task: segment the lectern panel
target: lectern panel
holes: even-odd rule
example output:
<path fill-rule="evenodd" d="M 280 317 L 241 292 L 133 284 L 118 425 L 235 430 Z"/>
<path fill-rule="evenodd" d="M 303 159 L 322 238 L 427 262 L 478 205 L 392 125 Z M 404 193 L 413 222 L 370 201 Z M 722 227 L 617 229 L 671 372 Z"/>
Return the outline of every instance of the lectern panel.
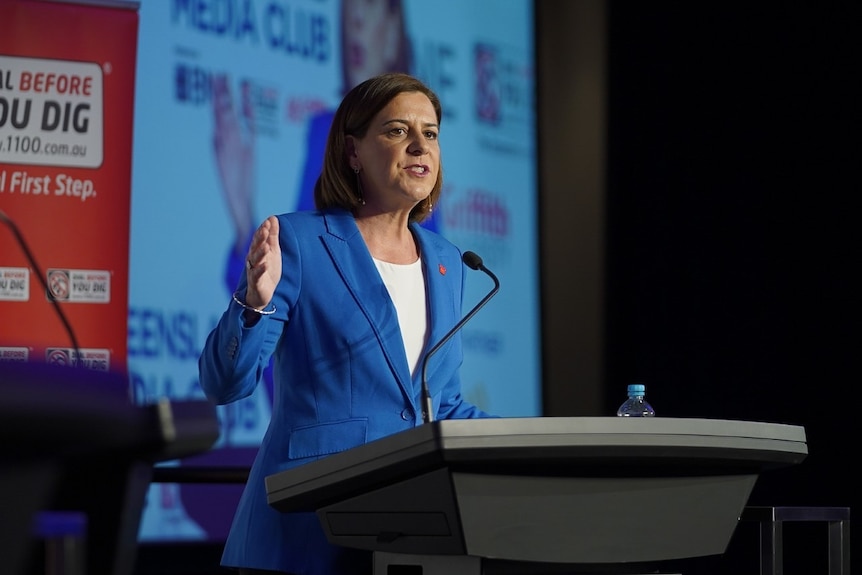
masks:
<path fill-rule="evenodd" d="M 492 558 L 555 563 L 637 563 L 720 554 L 725 551 L 756 479 L 754 475 L 676 477 L 583 478 L 571 477 L 494 476 L 456 473 L 453 478 L 467 554 Z"/>
<path fill-rule="evenodd" d="M 444 468 L 376 489 L 319 509 L 317 512 L 331 542 L 344 546 L 373 550 L 385 550 L 400 553 L 466 554 L 461 518 L 458 511 L 457 493 L 453 489 L 453 484 L 450 472 Z"/>

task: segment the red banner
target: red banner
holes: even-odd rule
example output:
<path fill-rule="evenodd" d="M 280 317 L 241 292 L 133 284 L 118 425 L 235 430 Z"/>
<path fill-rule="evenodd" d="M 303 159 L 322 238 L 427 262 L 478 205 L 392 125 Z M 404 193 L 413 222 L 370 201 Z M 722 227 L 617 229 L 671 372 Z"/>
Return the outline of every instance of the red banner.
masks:
<path fill-rule="evenodd" d="M 0 361 L 41 361 L 82 365 L 97 370 L 126 371 L 132 137 L 138 21 L 137 2 L 4 0 L 0 4 Z"/>

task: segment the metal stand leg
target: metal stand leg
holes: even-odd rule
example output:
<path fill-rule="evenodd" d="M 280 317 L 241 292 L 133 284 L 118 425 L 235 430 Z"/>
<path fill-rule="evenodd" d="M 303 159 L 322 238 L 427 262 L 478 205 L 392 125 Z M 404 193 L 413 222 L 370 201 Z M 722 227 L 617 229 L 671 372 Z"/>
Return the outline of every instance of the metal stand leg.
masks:
<path fill-rule="evenodd" d="M 760 575 L 783 575 L 783 523 L 789 521 L 828 522 L 828 541 L 829 575 L 850 575 L 850 507 L 746 507 L 741 516 L 741 520 L 752 520 L 760 522 Z"/>
<path fill-rule="evenodd" d="M 849 511 L 848 509 L 847 519 L 829 522 L 829 541 L 828 545 L 829 553 L 829 575 L 850 575 L 850 530 Z"/>
<path fill-rule="evenodd" d="M 760 525 L 760 575 L 783 575 L 783 523 L 780 521 L 762 521 Z"/>

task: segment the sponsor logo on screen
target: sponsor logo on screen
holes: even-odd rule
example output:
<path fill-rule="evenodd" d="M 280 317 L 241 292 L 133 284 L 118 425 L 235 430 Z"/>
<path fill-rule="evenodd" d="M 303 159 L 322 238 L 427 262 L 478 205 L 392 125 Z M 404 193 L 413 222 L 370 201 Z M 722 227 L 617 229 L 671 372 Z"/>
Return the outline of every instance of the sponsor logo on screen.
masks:
<path fill-rule="evenodd" d="M 450 188 L 444 191 L 448 200 L 443 209 L 443 225 L 448 236 L 456 243 L 463 245 L 470 245 L 475 252 L 481 253 L 484 260 L 498 266 L 507 264 L 510 260 L 511 254 L 510 243 L 513 235 L 512 226 L 512 215 L 503 195 L 491 189 L 474 187 L 462 191 Z"/>
<path fill-rule="evenodd" d="M 110 303 L 110 272 L 101 270 L 47 269 L 48 296 L 59 301 L 74 303 Z"/>
<path fill-rule="evenodd" d="M 530 53 L 499 44 L 477 43 L 474 47 L 475 91 L 474 112 L 479 128 L 479 136 L 483 144 L 501 153 L 532 153 L 534 110 L 534 98 L 533 94 L 534 76 Z"/>

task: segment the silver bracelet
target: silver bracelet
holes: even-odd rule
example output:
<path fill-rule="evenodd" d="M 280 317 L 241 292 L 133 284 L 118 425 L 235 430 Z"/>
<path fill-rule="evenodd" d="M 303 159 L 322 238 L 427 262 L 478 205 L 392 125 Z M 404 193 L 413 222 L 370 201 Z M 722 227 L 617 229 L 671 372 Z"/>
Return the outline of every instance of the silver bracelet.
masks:
<path fill-rule="evenodd" d="M 271 310 L 264 309 L 260 310 L 250 306 L 244 302 L 239 299 L 237 293 L 239 292 L 234 292 L 232 297 L 235 302 L 243 308 L 261 315 L 270 315 L 276 311 L 276 307 L 273 303 Z"/>

